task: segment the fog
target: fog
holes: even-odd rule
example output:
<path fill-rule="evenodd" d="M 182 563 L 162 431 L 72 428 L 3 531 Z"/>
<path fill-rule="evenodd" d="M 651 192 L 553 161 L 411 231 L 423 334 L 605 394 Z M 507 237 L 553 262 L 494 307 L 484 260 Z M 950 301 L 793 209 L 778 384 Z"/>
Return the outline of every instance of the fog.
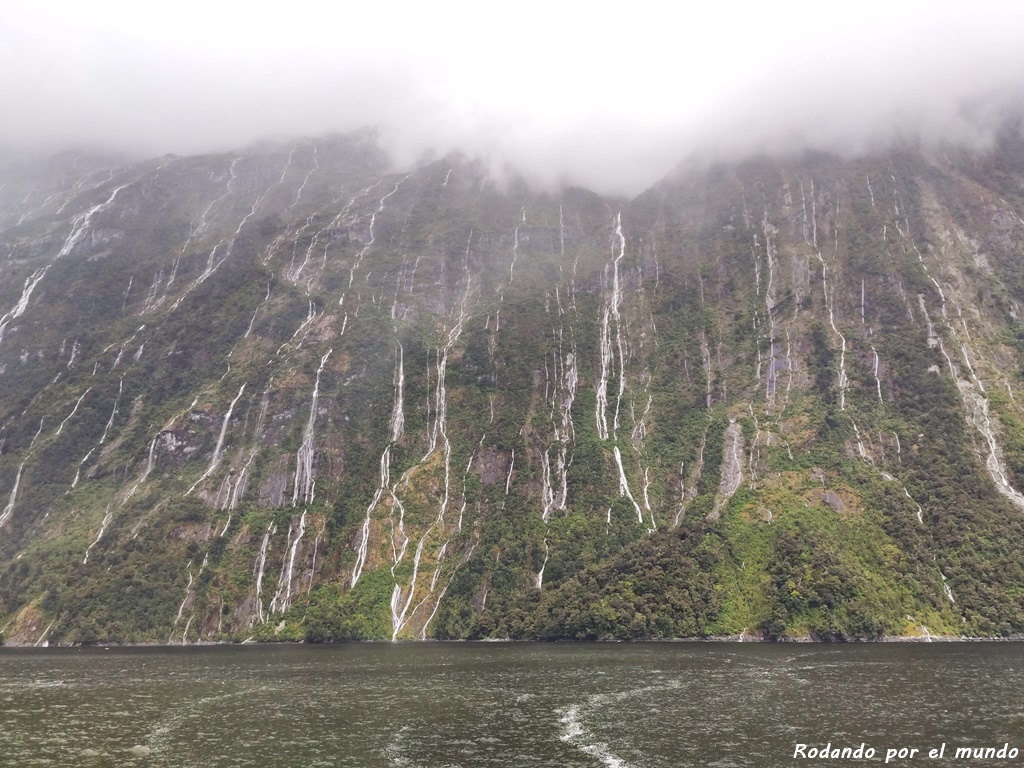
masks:
<path fill-rule="evenodd" d="M 299 0 L 264 10 L 264 4 L 178 2 L 162 7 L 99 0 L 86 4 L 46 0 L 6 9 L 0 31 L 0 93 L 6 117 L 0 123 L 0 145 L 47 150 L 86 145 L 149 154 L 225 151 L 262 138 L 294 139 L 373 125 L 397 165 L 457 150 L 484 159 L 498 172 L 510 169 L 543 184 L 575 183 L 609 194 L 635 195 L 693 153 L 736 159 L 752 152 L 783 152 L 807 148 L 853 153 L 878 149 L 896 137 L 986 146 L 1005 113 L 1024 102 L 1024 4 L 1005 2 L 808 3 L 720 3 L 701 11 L 665 9 L 665 3 L 637 2 L 620 5 L 520 3 L 485 8 L 470 3 L 324 3 Z"/>

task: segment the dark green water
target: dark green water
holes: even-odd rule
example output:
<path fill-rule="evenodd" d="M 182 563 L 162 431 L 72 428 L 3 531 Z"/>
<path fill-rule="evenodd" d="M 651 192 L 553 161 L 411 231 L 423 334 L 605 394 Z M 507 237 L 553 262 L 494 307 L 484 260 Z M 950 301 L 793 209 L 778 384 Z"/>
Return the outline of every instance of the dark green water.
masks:
<path fill-rule="evenodd" d="M 1024 760 L 955 760 L 951 753 L 956 746 L 1001 747 L 1006 742 L 1024 752 L 1024 646 L 1016 644 L 812 646 L 808 645 L 662 644 L 638 645 L 384 644 L 380 645 L 112 649 L 0 650 L 0 766 L 372 766 L 635 767 L 882 765 L 886 748 L 921 748 L 915 759 L 889 761 L 889 765 L 1024 765 Z M 866 743 L 879 751 L 875 761 L 793 759 L 794 744 L 825 745 L 843 747 Z M 947 742 L 943 760 L 928 760 L 927 751 Z"/>

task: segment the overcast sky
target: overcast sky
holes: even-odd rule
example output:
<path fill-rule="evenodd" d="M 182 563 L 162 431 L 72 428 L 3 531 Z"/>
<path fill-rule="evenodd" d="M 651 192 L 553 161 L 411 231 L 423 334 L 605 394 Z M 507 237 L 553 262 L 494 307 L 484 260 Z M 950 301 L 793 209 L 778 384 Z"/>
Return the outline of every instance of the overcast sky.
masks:
<path fill-rule="evenodd" d="M 739 153 L 800 147 L 860 151 L 897 134 L 984 142 L 1004 106 L 1024 95 L 1024 2 L 983 0 L 912 2 L 717 2 L 674 4 L 664 2 L 580 3 L 534 2 L 494 3 L 289 0 L 277 3 L 182 0 L 160 3 L 65 0 L 6 0 L 0 22 L 0 144 L 47 146 L 92 143 L 155 154 L 226 150 L 266 136 L 292 138 L 376 124 L 397 163 L 458 148 L 516 168 L 543 182 L 567 181 L 618 194 L 636 194 L 695 150 Z"/>

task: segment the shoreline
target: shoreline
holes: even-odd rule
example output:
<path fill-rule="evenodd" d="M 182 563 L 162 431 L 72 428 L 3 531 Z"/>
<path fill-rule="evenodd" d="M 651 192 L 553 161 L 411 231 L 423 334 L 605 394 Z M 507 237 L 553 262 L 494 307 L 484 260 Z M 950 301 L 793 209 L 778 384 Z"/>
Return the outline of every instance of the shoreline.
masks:
<path fill-rule="evenodd" d="M 476 640 L 453 639 L 403 640 L 348 640 L 337 642 L 313 643 L 281 641 L 258 642 L 254 641 L 202 641 L 188 644 L 150 643 L 117 643 L 34 645 L 11 643 L 0 646 L 0 653 L 8 649 L 20 651 L 28 650 L 111 649 L 160 648 L 164 649 L 209 648 L 236 646 L 266 647 L 271 646 L 333 646 L 348 645 L 479 644 L 593 645 L 710 644 L 750 644 L 786 645 L 793 644 L 831 646 L 884 644 L 891 643 L 899 644 L 960 643 L 972 644 L 1024 642 L 1024 635 L 1013 635 L 1005 637 L 976 637 L 941 635 L 919 636 L 885 636 L 869 638 L 861 637 L 832 640 L 806 635 L 770 639 L 754 635 L 743 634 L 739 635 L 676 638 L 653 638 L 641 640 L 538 640 L 502 638 L 488 638 Z"/>

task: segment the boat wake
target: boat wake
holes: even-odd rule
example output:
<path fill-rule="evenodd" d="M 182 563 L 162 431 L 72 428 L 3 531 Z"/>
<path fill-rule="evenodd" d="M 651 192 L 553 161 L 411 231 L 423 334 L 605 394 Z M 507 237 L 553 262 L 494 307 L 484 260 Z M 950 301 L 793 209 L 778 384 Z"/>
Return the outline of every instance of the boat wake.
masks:
<path fill-rule="evenodd" d="M 611 749 L 608 743 L 596 740 L 595 735 L 588 730 L 585 719 L 611 705 L 654 692 L 679 687 L 679 681 L 673 681 L 669 683 L 638 688 L 612 694 L 596 694 L 588 697 L 584 703 L 575 703 L 557 711 L 561 727 L 560 740 L 572 746 L 581 752 L 600 761 L 601 764 L 610 768 L 630 768 L 630 763 Z"/>
<path fill-rule="evenodd" d="M 583 753 L 598 759 L 602 764 L 611 768 L 628 768 L 628 763 L 612 752 L 606 743 L 600 742 L 592 742 L 590 735 L 586 731 L 580 718 L 580 705 L 573 705 L 559 712 L 562 716 L 559 721 L 563 728 L 560 738 L 563 742 L 570 744 Z"/>

